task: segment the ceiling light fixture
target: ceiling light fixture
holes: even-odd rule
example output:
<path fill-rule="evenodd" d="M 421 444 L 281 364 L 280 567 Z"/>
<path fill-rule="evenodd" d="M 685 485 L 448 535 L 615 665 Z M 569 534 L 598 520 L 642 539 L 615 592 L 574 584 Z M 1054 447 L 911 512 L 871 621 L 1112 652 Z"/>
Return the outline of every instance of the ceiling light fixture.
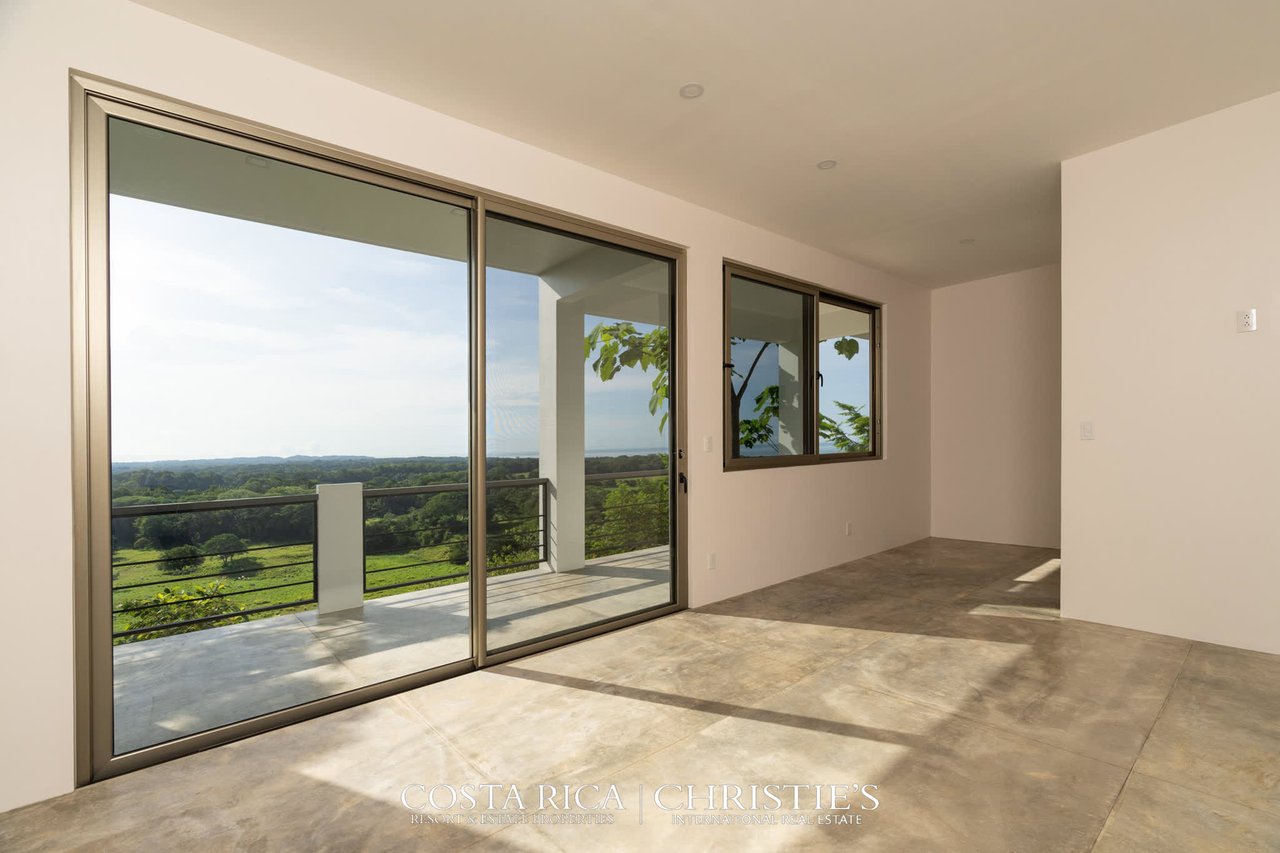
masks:
<path fill-rule="evenodd" d="M 819 170 L 829 170 L 835 168 L 838 161 L 831 159 L 819 161 L 816 165 Z"/>
<path fill-rule="evenodd" d="M 679 89 L 679 93 L 682 98 L 689 99 L 696 99 L 703 95 L 705 90 L 702 84 L 695 82 L 688 82 Z"/>

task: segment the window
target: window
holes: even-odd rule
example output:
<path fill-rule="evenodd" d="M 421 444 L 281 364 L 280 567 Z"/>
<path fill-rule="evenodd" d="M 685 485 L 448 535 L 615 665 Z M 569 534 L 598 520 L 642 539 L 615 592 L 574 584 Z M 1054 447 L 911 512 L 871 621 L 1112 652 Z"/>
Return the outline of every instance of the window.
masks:
<path fill-rule="evenodd" d="M 880 457 L 878 396 L 879 388 L 879 307 L 824 291 L 817 287 L 728 263 L 725 267 L 725 469 L 749 468 Z"/>

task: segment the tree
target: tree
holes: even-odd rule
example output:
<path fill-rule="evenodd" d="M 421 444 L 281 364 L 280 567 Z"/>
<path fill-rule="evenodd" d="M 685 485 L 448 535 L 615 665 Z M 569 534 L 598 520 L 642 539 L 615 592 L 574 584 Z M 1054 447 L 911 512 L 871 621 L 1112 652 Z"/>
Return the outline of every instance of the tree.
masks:
<path fill-rule="evenodd" d="M 232 533 L 220 533 L 209 538 L 203 544 L 202 549 L 203 555 L 220 558 L 225 568 L 238 553 L 242 552 L 248 547 L 246 542 L 240 537 Z"/>
<path fill-rule="evenodd" d="M 603 502 L 601 523 L 597 529 L 588 532 L 587 539 L 592 552 L 587 556 L 596 557 L 669 544 L 669 502 L 667 478 L 662 477 L 619 481 L 607 494 Z"/>
<path fill-rule="evenodd" d="M 612 323 L 599 322 L 584 338 L 584 359 L 591 359 L 593 352 L 597 354 L 592 366 L 593 371 L 603 381 L 609 381 L 623 368 L 639 366 L 646 374 L 651 367 L 655 369 L 655 376 L 651 383 L 649 411 L 652 416 L 662 412 L 658 428 L 659 433 L 664 433 L 669 414 L 667 403 L 669 383 L 669 332 L 667 327 L 661 326 L 641 334 L 631 322 L 620 321 Z"/>
<path fill-rule="evenodd" d="M 136 526 L 139 537 L 147 539 L 159 548 L 168 549 L 191 544 L 193 538 L 188 526 L 188 518 L 183 514 L 172 514 L 147 516 L 139 519 Z"/>
<path fill-rule="evenodd" d="M 659 432 L 664 432 L 668 418 L 667 399 L 669 384 L 669 334 L 666 327 L 658 327 L 642 334 L 630 321 L 599 322 L 584 338 L 584 359 L 589 360 L 596 356 L 591 365 L 593 372 L 603 381 L 610 381 L 623 368 L 639 366 L 646 374 L 650 367 L 655 368 L 655 376 L 651 383 L 649 410 L 652 415 L 662 410 Z M 770 341 L 758 341 L 759 345 L 744 374 L 732 363 L 725 366 L 732 371 L 730 411 L 732 434 L 737 435 L 740 446 L 749 448 L 774 441 L 774 425 L 780 409 L 780 390 L 778 385 L 768 385 L 754 397 L 756 418 L 741 418 L 742 402 L 754 373 L 768 349 L 777 343 Z M 844 408 L 850 404 L 836 402 L 842 413 L 842 419 L 853 434 L 844 434 L 832 418 L 820 414 L 819 434 L 834 441 L 856 442 L 858 428 Z M 855 336 L 832 339 L 835 352 L 846 359 L 853 359 L 860 352 L 860 342 Z M 733 337 L 731 345 L 747 344 L 747 338 Z M 864 432 L 863 447 L 867 446 Z"/>
<path fill-rule="evenodd" d="M 858 406 L 835 400 L 835 405 L 841 413 L 838 421 L 824 414 L 819 414 L 819 431 L 820 437 L 830 442 L 838 451 L 845 452 L 865 451 L 870 447 L 870 420 Z"/>
<path fill-rule="evenodd" d="M 181 545 L 161 552 L 161 561 L 157 564 L 158 570 L 164 574 L 179 575 L 192 573 L 203 561 L 204 556 L 199 549 L 191 545 Z"/>

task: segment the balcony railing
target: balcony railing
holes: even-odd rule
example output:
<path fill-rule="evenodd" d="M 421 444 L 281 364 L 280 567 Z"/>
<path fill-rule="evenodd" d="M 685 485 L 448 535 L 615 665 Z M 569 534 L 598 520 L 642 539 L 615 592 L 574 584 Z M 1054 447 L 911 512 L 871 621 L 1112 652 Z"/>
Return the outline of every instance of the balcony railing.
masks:
<path fill-rule="evenodd" d="M 114 556 L 132 549 L 113 542 L 112 585 L 112 637 L 116 643 L 194 630 L 263 614 L 312 606 L 317 601 L 316 538 L 316 494 L 294 495 L 112 507 L 113 539 L 128 538 L 128 546 L 138 546 L 149 533 L 159 541 L 147 541 L 141 553 L 161 552 L 158 557 L 116 560 Z M 220 537 L 231 543 L 223 547 L 201 547 L 198 543 L 217 543 Z M 262 544 L 234 544 L 247 534 Z"/>
<path fill-rule="evenodd" d="M 364 589 L 366 594 L 455 583 L 468 578 L 467 482 L 407 487 L 365 489 L 365 550 Z M 489 482 L 488 559 L 488 574 L 504 574 L 548 561 L 548 480 L 542 477 Z M 443 494 L 455 497 L 432 506 L 433 499 Z"/>
<path fill-rule="evenodd" d="M 339 504 L 319 531 L 319 511 L 330 499 L 316 493 L 113 507 L 112 634 L 117 643 L 191 631 L 269 614 L 318 607 L 324 613 L 359 606 L 362 599 L 466 581 L 470 572 L 467 482 L 363 490 L 358 483 L 320 489 L 351 490 L 353 504 Z M 585 555 L 589 560 L 669 544 L 670 506 L 666 469 L 586 474 Z M 542 477 L 488 482 L 487 569 L 490 575 L 513 573 L 550 562 L 549 481 Z M 358 503 L 363 503 L 363 519 L 352 510 Z"/>

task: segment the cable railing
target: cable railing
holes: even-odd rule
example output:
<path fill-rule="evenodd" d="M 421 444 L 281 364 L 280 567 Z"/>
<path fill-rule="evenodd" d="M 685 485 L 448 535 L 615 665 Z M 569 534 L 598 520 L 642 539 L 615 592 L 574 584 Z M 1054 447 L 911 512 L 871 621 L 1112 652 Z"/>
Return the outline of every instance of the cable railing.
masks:
<path fill-rule="evenodd" d="M 313 606 L 317 602 L 316 531 L 316 494 L 292 495 L 135 505 L 113 507 L 112 616 L 112 637 L 116 644 L 187 632 L 278 612 Z M 142 556 L 116 560 L 118 554 L 132 552 Z M 244 537 L 251 537 L 260 544 L 249 544 Z"/>
<path fill-rule="evenodd" d="M 367 595 L 445 585 L 464 581 L 469 575 L 467 483 L 450 483 L 419 486 L 365 489 L 365 549 L 364 590 Z M 486 526 L 488 575 L 504 574 L 546 563 L 549 549 L 547 478 L 525 478 L 489 482 L 489 518 Z M 454 494 L 456 500 L 433 505 L 435 497 Z"/>
<path fill-rule="evenodd" d="M 342 609 L 323 602 L 330 587 L 319 558 L 318 494 L 307 494 L 177 502 L 112 507 L 112 635 L 117 644 L 194 631 L 302 609 Z M 364 562 L 350 567 L 362 576 L 365 599 L 462 582 L 470 575 L 467 482 L 402 487 L 362 489 L 364 517 L 351 520 L 350 535 L 327 523 L 324 536 L 360 536 Z M 589 560 L 669 544 L 670 504 L 666 469 L 586 474 L 585 545 Z M 514 573 L 550 562 L 549 479 L 532 477 L 488 482 L 487 569 L 490 576 Z"/>
<path fill-rule="evenodd" d="M 670 496 L 667 484 L 668 472 L 665 468 L 646 470 L 587 474 L 585 478 L 588 490 L 585 517 L 585 551 L 588 560 L 668 545 L 670 541 Z M 593 490 L 592 484 L 614 483 L 612 488 Z"/>

